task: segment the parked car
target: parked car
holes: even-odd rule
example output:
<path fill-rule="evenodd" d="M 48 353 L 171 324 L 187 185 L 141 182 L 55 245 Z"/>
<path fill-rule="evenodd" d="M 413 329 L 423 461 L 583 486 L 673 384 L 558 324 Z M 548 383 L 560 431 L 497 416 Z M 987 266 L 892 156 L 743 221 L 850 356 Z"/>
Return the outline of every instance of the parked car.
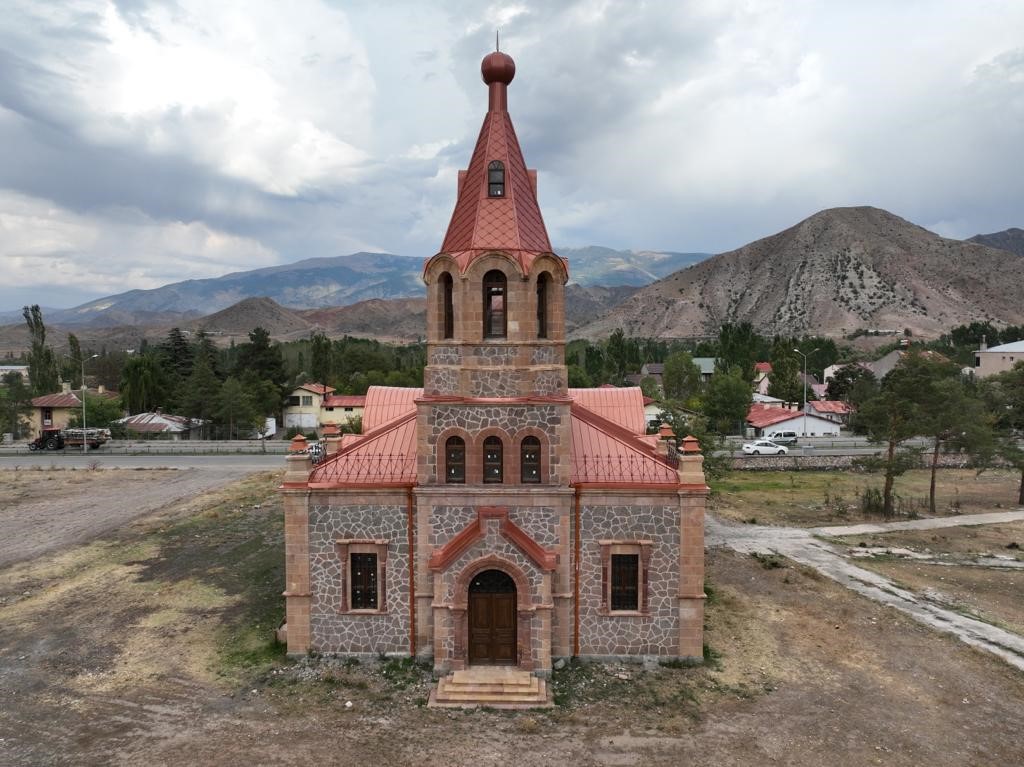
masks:
<path fill-rule="evenodd" d="M 765 435 L 766 439 L 773 442 L 778 445 L 796 445 L 798 440 L 796 431 L 774 431 Z"/>
<path fill-rule="evenodd" d="M 772 441 L 766 440 L 757 440 L 757 441 L 743 444 L 742 449 L 745 454 L 756 455 L 764 454 L 767 455 L 784 455 L 788 453 L 787 448 Z"/>

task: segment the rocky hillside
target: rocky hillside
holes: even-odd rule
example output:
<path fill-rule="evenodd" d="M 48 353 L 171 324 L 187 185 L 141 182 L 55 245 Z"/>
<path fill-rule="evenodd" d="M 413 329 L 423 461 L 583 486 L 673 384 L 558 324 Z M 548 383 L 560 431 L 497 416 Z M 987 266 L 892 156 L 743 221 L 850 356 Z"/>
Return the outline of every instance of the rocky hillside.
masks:
<path fill-rule="evenodd" d="M 313 325 L 295 312 L 279 305 L 272 299 L 264 297 L 245 299 L 225 309 L 188 323 L 185 327 L 192 330 L 202 330 L 213 336 L 236 337 L 245 336 L 256 327 L 263 327 L 273 338 L 286 339 L 305 336 L 313 329 Z"/>
<path fill-rule="evenodd" d="M 1014 254 L 977 244 L 946 239 L 881 209 L 866 207 L 826 209 L 784 231 L 704 261 L 643 288 L 604 317 L 576 331 L 578 336 L 603 337 L 619 326 L 631 335 L 670 338 L 713 334 L 724 321 L 750 321 L 763 333 L 814 333 L 839 337 L 860 328 L 910 329 L 917 334 L 934 335 L 956 325 L 977 320 L 1016 323 L 1024 322 L 1024 270 Z"/>
<path fill-rule="evenodd" d="M 967 241 L 1007 251 L 1019 256 L 1024 256 L 1024 230 L 1017 228 L 1010 228 L 1000 232 L 976 235 Z"/>

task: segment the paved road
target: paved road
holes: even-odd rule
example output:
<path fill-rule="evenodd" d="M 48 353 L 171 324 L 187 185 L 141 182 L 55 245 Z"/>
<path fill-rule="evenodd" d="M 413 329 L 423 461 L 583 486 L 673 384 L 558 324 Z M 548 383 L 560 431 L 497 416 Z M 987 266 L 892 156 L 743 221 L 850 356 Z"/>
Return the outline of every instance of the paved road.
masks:
<path fill-rule="evenodd" d="M 706 526 L 706 545 L 729 548 L 742 553 L 779 554 L 813 568 L 825 576 L 868 598 L 899 610 L 927 625 L 955 636 L 963 642 L 996 655 L 1018 669 L 1024 672 L 1024 637 L 957 613 L 923 596 L 899 587 L 891 580 L 871 571 L 858 567 L 848 560 L 833 546 L 814 535 L 828 529 L 828 535 L 844 535 L 860 526 L 808 529 L 745 525 L 727 522 L 708 515 Z M 1024 510 L 946 518 L 962 524 L 985 524 L 1020 520 L 1024 515 Z M 929 519 L 869 526 L 872 532 L 883 532 L 887 530 L 931 529 L 944 520 Z"/>
<path fill-rule="evenodd" d="M 216 468 L 220 470 L 250 472 L 279 468 L 283 470 L 286 461 L 285 456 L 268 454 L 184 455 L 108 455 L 101 452 L 92 452 L 85 456 L 79 453 L 53 452 L 32 452 L 34 453 L 0 454 L 0 469 L 18 467 L 24 468 L 33 466 L 67 468 L 88 468 L 96 465 L 101 468 Z"/>

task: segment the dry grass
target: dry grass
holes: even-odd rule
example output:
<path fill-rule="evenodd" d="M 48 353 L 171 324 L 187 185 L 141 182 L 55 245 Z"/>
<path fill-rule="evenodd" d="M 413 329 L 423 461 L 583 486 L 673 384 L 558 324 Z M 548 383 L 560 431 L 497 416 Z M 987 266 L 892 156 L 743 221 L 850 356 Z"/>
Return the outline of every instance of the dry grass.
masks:
<path fill-rule="evenodd" d="M 865 516 L 860 510 L 860 496 L 867 487 L 881 488 L 883 480 L 880 475 L 841 471 L 780 471 L 776 472 L 735 472 L 715 483 L 710 508 L 715 513 L 734 520 L 786 526 L 816 526 L 847 523 L 879 518 Z M 937 511 L 942 515 L 990 511 L 1016 506 L 1019 475 L 1008 471 L 994 470 L 978 474 L 972 470 L 944 469 L 937 474 Z M 896 479 L 898 509 L 905 516 L 927 516 L 927 499 L 930 476 L 927 470 L 913 470 Z"/>

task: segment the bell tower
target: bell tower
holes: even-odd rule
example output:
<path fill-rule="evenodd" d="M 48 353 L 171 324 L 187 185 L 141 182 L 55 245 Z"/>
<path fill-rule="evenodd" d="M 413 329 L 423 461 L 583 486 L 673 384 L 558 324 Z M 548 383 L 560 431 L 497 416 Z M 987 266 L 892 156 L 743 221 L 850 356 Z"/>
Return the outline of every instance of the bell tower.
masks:
<path fill-rule="evenodd" d="M 488 91 L 488 109 L 467 170 L 459 172 L 456 204 L 440 251 L 426 262 L 428 362 L 424 374 L 424 396 L 419 402 L 419 485 L 568 485 L 570 428 L 565 347 L 564 288 L 568 278 L 567 263 L 553 253 L 537 200 L 537 173 L 527 168 L 507 108 L 507 89 L 515 74 L 515 64 L 509 55 L 496 51 L 484 57 L 480 70 Z"/>

